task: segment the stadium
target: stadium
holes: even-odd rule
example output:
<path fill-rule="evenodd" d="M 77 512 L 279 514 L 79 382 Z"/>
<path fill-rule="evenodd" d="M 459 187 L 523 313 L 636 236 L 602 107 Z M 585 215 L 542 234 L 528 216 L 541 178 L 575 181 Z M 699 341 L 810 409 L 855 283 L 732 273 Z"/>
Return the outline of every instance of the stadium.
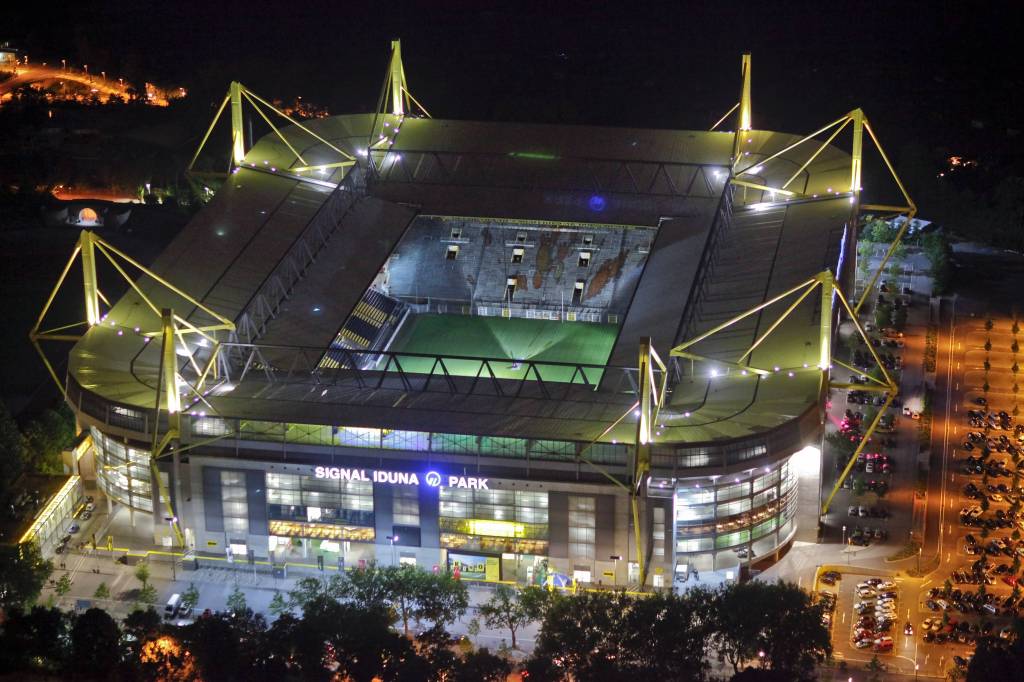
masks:
<path fill-rule="evenodd" d="M 94 447 L 80 465 L 115 505 L 133 510 L 156 542 L 201 557 L 244 557 L 266 563 L 319 562 L 331 569 L 379 562 L 451 567 L 470 579 L 666 586 L 697 571 L 725 576 L 779 552 L 797 537 L 816 538 L 820 508 L 820 453 L 837 293 L 852 277 L 855 231 L 849 227 L 860 209 L 860 138 L 867 123 L 854 113 L 837 121 L 828 141 L 750 127 L 750 58 L 745 55 L 734 131 L 650 130 L 432 119 L 410 93 L 396 41 L 377 112 L 293 122 L 240 84 L 233 84 L 218 113 L 231 111 L 233 166 L 207 204 L 148 269 L 86 231 L 57 288 L 80 266 L 85 287 L 86 323 L 57 379 Z M 242 122 L 245 106 L 263 116 L 274 130 L 247 146 Z M 105 300 L 101 280 L 112 273 L 132 283 L 120 300 Z M 856 136 L 853 155 L 831 143 L 848 123 Z"/>

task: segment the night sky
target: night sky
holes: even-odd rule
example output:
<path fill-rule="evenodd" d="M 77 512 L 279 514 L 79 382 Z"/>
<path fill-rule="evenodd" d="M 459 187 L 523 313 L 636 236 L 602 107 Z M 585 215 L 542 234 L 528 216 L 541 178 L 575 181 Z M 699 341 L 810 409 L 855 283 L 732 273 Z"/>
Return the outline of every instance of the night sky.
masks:
<path fill-rule="evenodd" d="M 377 97 L 391 37 L 401 37 L 410 89 L 436 117 L 585 123 L 682 128 L 707 127 L 737 99 L 740 52 L 753 52 L 755 126 L 805 132 L 861 104 L 881 132 L 915 130 L 954 146 L 971 144 L 971 120 L 1002 128 L 1020 128 L 1022 60 L 1015 44 L 1021 34 L 1020 3 L 716 2 L 538 2 L 179 2 L 170 0 L 161 3 L 129 2 L 37 4 L 5 14 L 0 35 L 38 58 L 89 60 L 94 71 L 137 72 L 153 79 L 187 86 L 199 98 L 221 92 L 232 77 L 271 97 L 302 96 L 328 106 L 333 113 L 370 109 Z"/>

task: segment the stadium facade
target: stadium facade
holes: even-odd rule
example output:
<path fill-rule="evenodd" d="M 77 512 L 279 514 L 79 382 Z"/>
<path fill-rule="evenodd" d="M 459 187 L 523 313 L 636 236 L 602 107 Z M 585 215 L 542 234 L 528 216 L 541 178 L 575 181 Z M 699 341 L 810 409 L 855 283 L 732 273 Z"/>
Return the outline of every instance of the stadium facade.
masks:
<path fill-rule="evenodd" d="M 333 116 L 283 128 L 235 152 L 236 165 L 209 202 L 122 298 L 103 310 L 71 351 L 62 384 L 81 424 L 92 433 L 98 485 L 116 504 L 131 507 L 153 530 L 154 541 L 213 556 L 354 566 L 371 561 L 457 567 L 467 577 L 535 582 L 556 574 L 584 582 L 637 583 L 643 563 L 648 583 L 659 586 L 692 571 L 725 571 L 777 553 L 799 533 L 817 534 L 823 408 L 822 297 L 777 301 L 740 320 L 733 319 L 827 270 L 846 278 L 858 192 L 851 192 L 851 155 L 825 143 L 809 163 L 794 134 L 747 129 L 736 132 L 656 130 L 442 120 L 414 114 L 398 55 L 393 54 L 383 113 Z M 664 368 L 638 365 L 646 343 L 663 352 L 694 339 L 701 358 L 671 357 Z M 638 419 L 653 415 L 645 452 L 650 466 L 636 477 Z M 644 411 L 643 386 L 663 384 L 657 411 Z"/>

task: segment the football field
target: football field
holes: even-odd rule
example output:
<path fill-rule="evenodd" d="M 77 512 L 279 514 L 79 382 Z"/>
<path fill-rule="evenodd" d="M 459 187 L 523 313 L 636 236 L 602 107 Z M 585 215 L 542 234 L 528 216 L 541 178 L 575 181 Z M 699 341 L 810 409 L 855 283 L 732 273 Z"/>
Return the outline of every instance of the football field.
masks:
<path fill-rule="evenodd" d="M 528 371 L 524 361 L 575 363 L 601 365 L 606 362 L 616 338 L 619 325 L 493 317 L 428 314 L 411 316 L 406 321 L 390 349 L 394 352 L 443 356 L 448 373 L 475 377 L 481 365 L 480 361 L 455 359 L 455 356 L 497 359 L 490 363 L 492 371 L 500 378 L 521 378 Z M 397 358 L 405 372 L 429 373 L 434 364 L 434 359 L 401 355 Z M 569 381 L 574 369 L 541 366 L 539 370 L 544 380 Z M 587 377 L 592 383 L 600 377 L 588 371 Z M 481 376 L 488 376 L 485 368 Z M 438 366 L 434 371 L 440 373 Z"/>

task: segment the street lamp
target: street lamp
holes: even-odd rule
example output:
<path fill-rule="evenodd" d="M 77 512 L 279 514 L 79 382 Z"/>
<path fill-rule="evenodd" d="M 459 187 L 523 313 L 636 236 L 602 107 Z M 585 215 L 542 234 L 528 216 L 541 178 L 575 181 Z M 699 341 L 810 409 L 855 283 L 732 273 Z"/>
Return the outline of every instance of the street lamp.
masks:
<path fill-rule="evenodd" d="M 386 536 L 386 540 L 387 540 L 391 543 L 392 551 L 392 564 L 394 565 L 396 564 L 395 551 L 395 543 L 400 539 L 398 535 L 392 536 Z"/>
<path fill-rule="evenodd" d="M 610 560 L 614 561 L 614 567 L 613 569 L 614 573 L 613 584 L 617 584 L 617 566 L 618 562 L 622 559 L 622 555 L 610 555 Z"/>
<path fill-rule="evenodd" d="M 842 544 L 846 545 L 845 544 L 846 542 L 846 536 L 847 526 L 843 524 L 842 529 Z"/>
<path fill-rule="evenodd" d="M 915 680 L 919 679 L 918 678 L 919 664 L 915 662 Z"/>

